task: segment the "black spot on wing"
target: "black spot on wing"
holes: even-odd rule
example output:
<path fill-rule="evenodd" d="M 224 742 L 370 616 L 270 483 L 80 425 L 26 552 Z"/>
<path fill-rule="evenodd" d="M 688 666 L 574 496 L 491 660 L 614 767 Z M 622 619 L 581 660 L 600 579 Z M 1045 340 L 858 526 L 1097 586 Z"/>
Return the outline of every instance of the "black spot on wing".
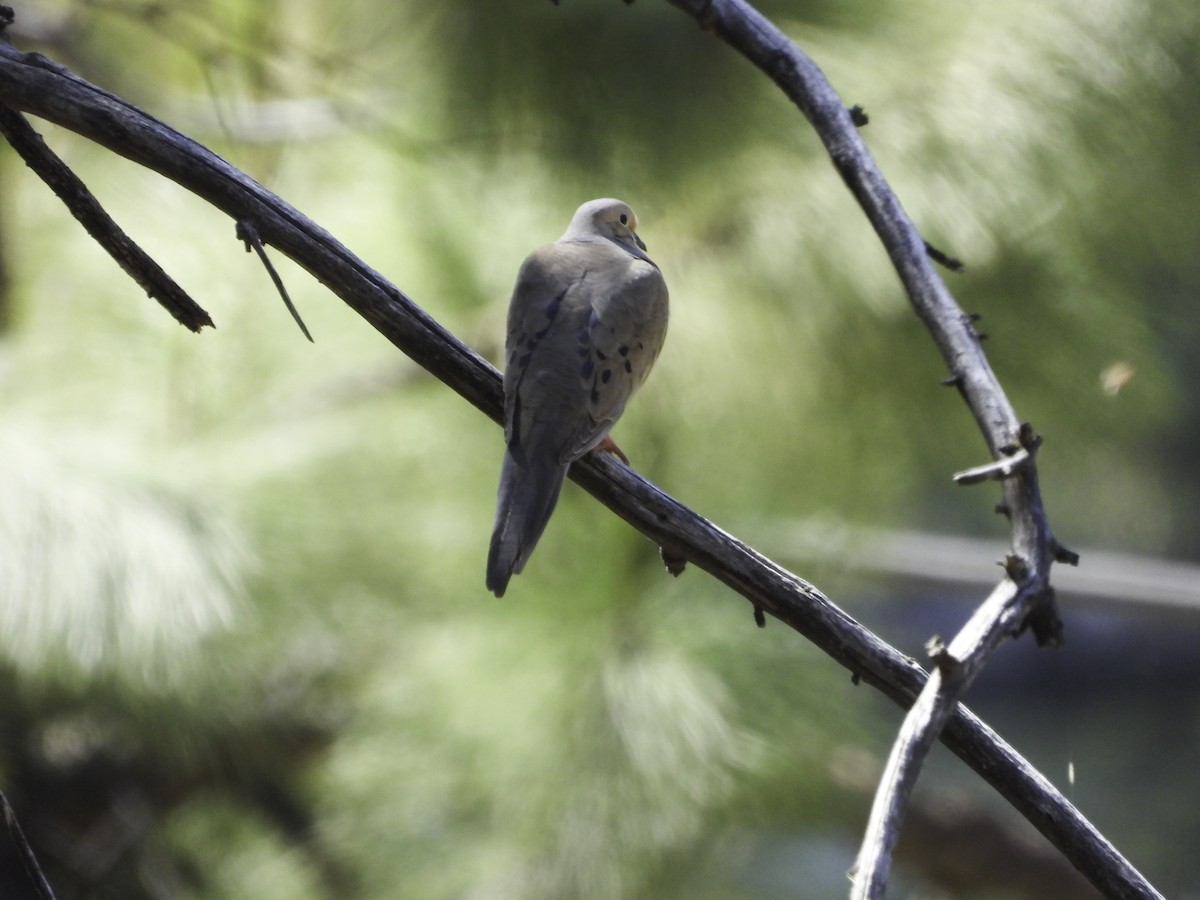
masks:
<path fill-rule="evenodd" d="M 513 449 L 520 447 L 520 422 L 522 407 L 519 396 L 514 398 L 512 409 L 511 432 L 510 440 L 508 446 Z"/>
<path fill-rule="evenodd" d="M 565 289 L 547 303 L 544 311 L 547 322 L 544 327 L 531 334 L 526 332 L 520 335 L 514 345 L 515 349 L 528 348 L 528 352 L 522 359 L 521 366 L 527 365 L 532 353 L 536 348 L 539 342 L 546 336 L 553 324 L 561 308 L 561 302 L 566 293 Z"/>

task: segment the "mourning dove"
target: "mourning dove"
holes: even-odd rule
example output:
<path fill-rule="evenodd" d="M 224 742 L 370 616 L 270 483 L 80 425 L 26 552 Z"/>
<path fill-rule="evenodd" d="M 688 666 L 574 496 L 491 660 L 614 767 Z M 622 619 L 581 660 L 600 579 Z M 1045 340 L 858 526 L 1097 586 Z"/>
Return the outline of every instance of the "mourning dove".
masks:
<path fill-rule="evenodd" d="M 509 308 L 504 376 L 506 452 L 501 471 L 495 524 L 488 555 L 486 585 L 497 597 L 502 596 L 512 575 L 523 570 L 553 510 L 570 464 L 604 441 L 634 392 L 643 383 L 663 344 L 668 318 L 668 293 L 663 277 L 636 233 L 637 218 L 628 205 L 615 199 L 596 199 L 581 205 L 561 239 L 535 250 L 522 264 Z"/>

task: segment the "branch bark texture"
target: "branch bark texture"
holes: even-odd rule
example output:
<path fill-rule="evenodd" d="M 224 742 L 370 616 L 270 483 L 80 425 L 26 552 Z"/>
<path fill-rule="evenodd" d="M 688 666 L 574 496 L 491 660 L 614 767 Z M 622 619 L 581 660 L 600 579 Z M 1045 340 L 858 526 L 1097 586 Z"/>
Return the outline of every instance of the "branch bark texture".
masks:
<path fill-rule="evenodd" d="M 308 218 L 200 144 L 39 55 L 21 53 L 0 40 L 0 105 L 33 114 L 76 132 L 184 186 L 238 222 L 251 222 L 263 240 L 295 260 L 403 351 L 495 421 L 501 421 L 501 388 L 497 370 L 438 324 L 415 303 Z M 813 586 L 769 560 L 607 456 L 595 453 L 572 466 L 571 477 L 671 555 L 690 561 L 811 640 L 852 673 L 908 708 L 929 680 L 924 670 L 840 610 Z M 835 162 L 879 229 L 921 316 L 928 322 L 993 450 L 1000 454 L 1021 430 L 984 360 L 973 332 L 930 267 L 922 242 L 873 166 L 862 170 L 866 151 L 832 91 L 807 92 L 818 71 L 776 38 L 768 23 L 740 3 L 677 2 L 757 60 L 793 97 L 830 143 Z M 945 729 L 933 732 L 1019 810 L 1105 894 L 1114 897 L 1157 897 L 1152 887 L 1078 811 L 1017 753 L 964 707 L 951 703 L 945 709 Z M 1014 536 L 1014 551 L 1022 554 L 1035 578 L 1017 588 L 1026 597 L 1036 596 L 1049 565 L 1041 563 L 1050 540 L 1034 482 L 1026 477 L 1022 494 L 1005 485 L 1022 517 L 1020 541 Z"/>

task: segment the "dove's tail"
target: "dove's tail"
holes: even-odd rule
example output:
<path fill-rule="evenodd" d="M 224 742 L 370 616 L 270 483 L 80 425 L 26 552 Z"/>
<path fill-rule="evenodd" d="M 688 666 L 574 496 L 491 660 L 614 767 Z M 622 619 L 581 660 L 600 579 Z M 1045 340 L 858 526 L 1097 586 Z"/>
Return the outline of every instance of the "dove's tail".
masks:
<path fill-rule="evenodd" d="M 488 555 L 486 585 L 498 597 L 502 597 L 512 575 L 521 571 L 537 543 L 553 511 L 569 466 L 548 460 L 526 459 L 519 463 L 508 450 L 502 466 L 495 524 Z"/>

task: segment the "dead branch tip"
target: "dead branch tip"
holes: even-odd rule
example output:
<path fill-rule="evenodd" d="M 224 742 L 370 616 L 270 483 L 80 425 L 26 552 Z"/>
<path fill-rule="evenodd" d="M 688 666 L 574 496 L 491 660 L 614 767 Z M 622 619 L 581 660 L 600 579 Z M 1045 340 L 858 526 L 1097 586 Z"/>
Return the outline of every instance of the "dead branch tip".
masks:
<path fill-rule="evenodd" d="M 965 264 L 960 260 L 945 253 L 927 241 L 924 241 L 924 245 L 927 255 L 934 261 L 950 271 L 959 272 L 965 268 Z"/>
<path fill-rule="evenodd" d="M 940 636 L 935 634 L 928 639 L 924 646 L 929 657 L 944 675 L 951 675 L 959 668 L 960 662 L 950 653 L 949 649 Z"/>
<path fill-rule="evenodd" d="M 236 237 L 245 244 L 247 252 L 255 251 L 263 264 L 289 312 L 304 335 L 310 342 L 314 342 L 312 337 L 286 290 L 281 278 L 274 267 L 266 253 L 263 243 L 254 224 L 250 220 L 243 219 L 236 222 Z"/>
<path fill-rule="evenodd" d="M 977 484 L 992 480 L 1004 480 L 1032 461 L 1033 455 L 1027 448 L 1005 448 L 1005 451 L 1012 449 L 1014 452 L 990 463 L 956 473 L 953 477 L 954 483 L 965 486 Z"/>

